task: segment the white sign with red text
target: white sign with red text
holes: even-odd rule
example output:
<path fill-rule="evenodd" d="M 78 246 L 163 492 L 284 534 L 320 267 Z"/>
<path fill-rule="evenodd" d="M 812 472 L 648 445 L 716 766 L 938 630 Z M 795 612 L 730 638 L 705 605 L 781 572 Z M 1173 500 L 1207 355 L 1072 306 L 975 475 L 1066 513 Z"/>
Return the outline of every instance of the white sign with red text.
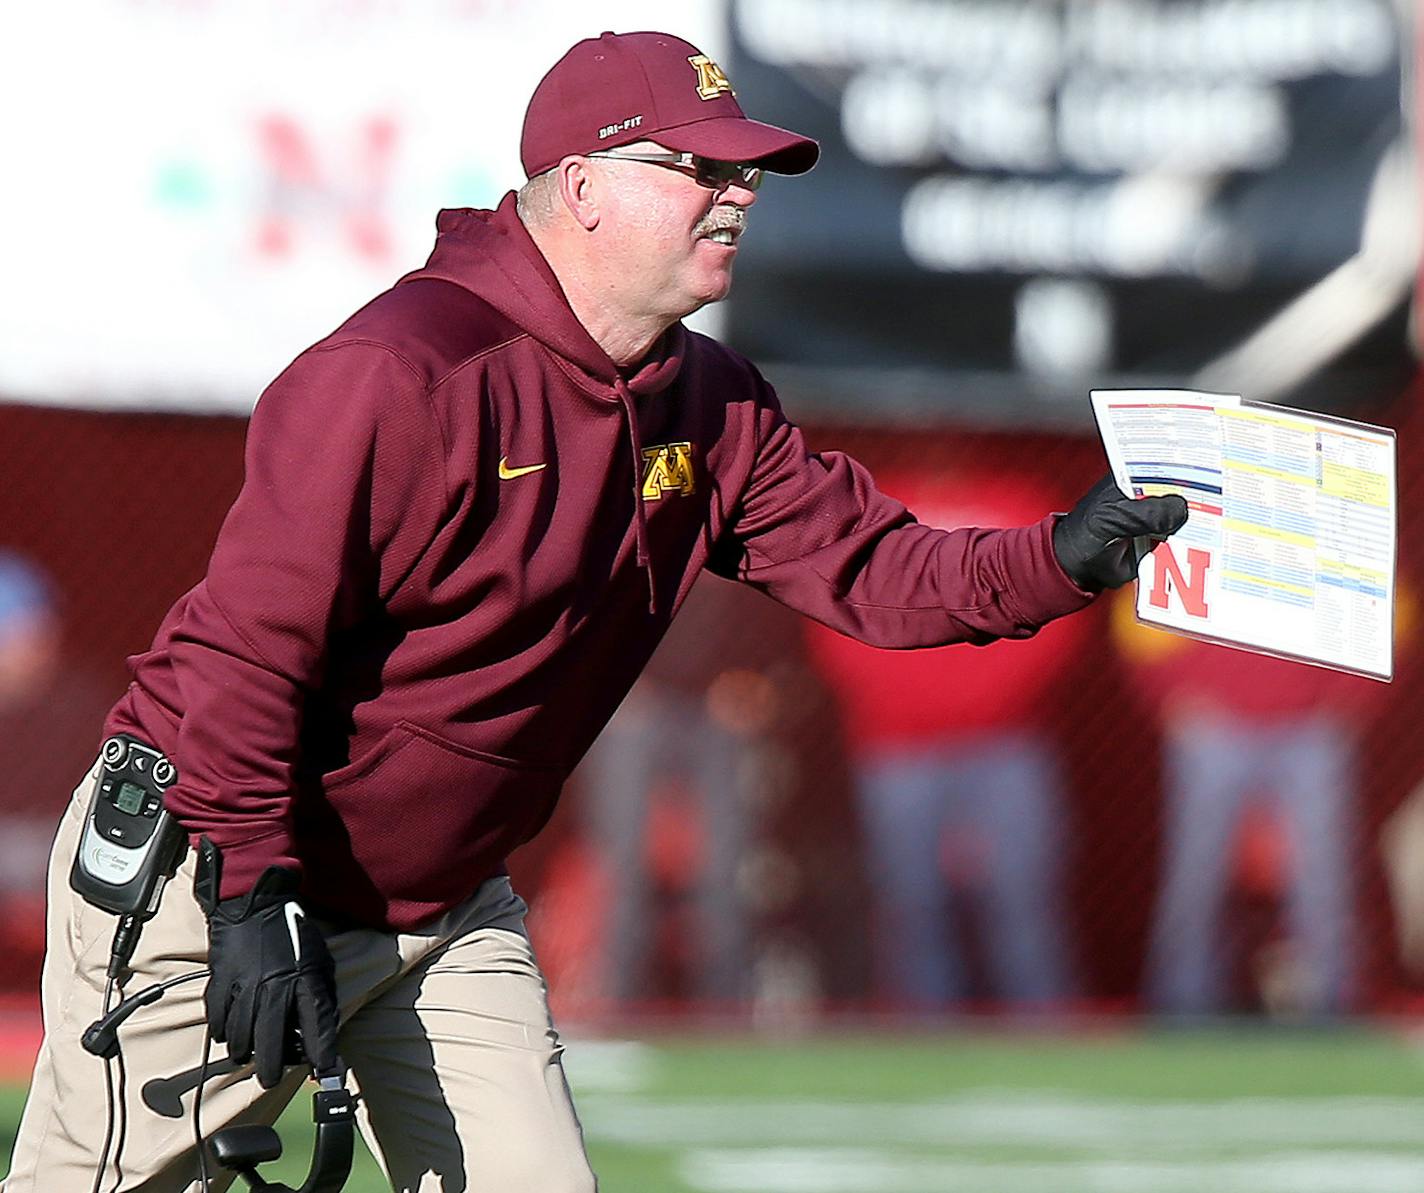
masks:
<path fill-rule="evenodd" d="M 1093 409 L 1115 479 L 1124 492 L 1137 498 L 1177 493 L 1189 502 L 1186 527 L 1144 555 L 1138 575 L 1137 614 L 1139 621 L 1227 645 L 1388 680 L 1392 677 L 1397 526 L 1395 435 L 1390 429 L 1244 400 L 1237 396 L 1173 390 L 1099 390 L 1092 393 Z"/>
<path fill-rule="evenodd" d="M 577 40 L 611 30 L 671 28 L 717 59 L 726 54 L 725 0 L 696 0 L 670 7 L 655 0 L 606 0 L 595 11 L 572 0 L 68 0 L 61 4 L 7 4 L 0 42 L 0 155 L 7 183 L 0 191 L 0 402 L 246 414 L 265 385 L 297 354 L 428 257 L 440 207 L 490 207 L 524 181 L 518 153 L 524 107 L 541 76 Z"/>

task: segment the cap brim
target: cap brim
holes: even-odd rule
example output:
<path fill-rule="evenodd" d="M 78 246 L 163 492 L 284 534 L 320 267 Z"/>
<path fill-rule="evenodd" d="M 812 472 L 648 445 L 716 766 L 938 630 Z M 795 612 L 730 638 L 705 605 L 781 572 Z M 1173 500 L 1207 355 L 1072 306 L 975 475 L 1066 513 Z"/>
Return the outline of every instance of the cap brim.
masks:
<path fill-rule="evenodd" d="M 721 160 L 755 164 L 768 171 L 788 175 L 804 174 L 815 165 L 820 154 L 817 141 L 778 127 L 742 117 L 727 116 L 706 119 L 645 134 L 648 138 L 673 150 Z"/>

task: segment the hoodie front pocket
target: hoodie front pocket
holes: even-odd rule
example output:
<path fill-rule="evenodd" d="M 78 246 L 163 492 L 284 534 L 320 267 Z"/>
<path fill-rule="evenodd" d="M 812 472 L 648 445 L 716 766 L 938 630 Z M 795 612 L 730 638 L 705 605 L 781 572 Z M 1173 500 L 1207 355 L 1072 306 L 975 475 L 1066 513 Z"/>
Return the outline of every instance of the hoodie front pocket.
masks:
<path fill-rule="evenodd" d="M 353 864 L 368 888 L 394 913 L 400 904 L 399 919 L 409 921 L 423 908 L 433 915 L 468 897 L 483 880 L 500 871 L 508 854 L 540 829 L 551 813 L 564 779 L 563 769 L 528 765 L 458 743 L 403 720 L 365 758 L 328 778 L 321 788 L 336 831 L 322 831 L 303 853 L 325 855 L 337 871 Z"/>

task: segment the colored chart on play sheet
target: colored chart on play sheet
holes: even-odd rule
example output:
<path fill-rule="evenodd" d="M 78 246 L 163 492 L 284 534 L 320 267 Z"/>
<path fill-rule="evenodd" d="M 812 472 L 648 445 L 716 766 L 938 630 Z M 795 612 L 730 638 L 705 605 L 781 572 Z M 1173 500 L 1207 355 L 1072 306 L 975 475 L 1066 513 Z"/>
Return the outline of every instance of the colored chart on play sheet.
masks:
<path fill-rule="evenodd" d="M 1396 541 L 1395 438 L 1387 429 L 1287 408 L 1243 401 L 1239 396 L 1172 390 L 1093 391 L 1093 408 L 1116 481 L 1135 498 L 1179 493 L 1190 505 L 1187 526 L 1144 556 L 1138 574 L 1137 615 L 1142 622 L 1237 647 L 1385 679 L 1391 678 Z"/>

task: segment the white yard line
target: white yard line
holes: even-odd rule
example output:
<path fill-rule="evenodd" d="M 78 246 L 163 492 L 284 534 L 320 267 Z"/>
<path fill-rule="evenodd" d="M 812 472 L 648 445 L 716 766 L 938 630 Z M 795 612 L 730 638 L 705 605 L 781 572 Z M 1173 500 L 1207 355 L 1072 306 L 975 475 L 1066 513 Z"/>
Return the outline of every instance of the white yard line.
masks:
<path fill-rule="evenodd" d="M 778 1149 L 729 1151 L 694 1150 L 681 1157 L 678 1176 L 691 1188 L 708 1193 L 1170 1193 L 1313 1193 L 1415 1193 L 1424 1188 L 1424 1158 L 1356 1151 L 1271 1154 L 1242 1159 L 1204 1159 L 1188 1162 L 1089 1161 L 1033 1164 L 906 1156 L 860 1149 Z"/>
<path fill-rule="evenodd" d="M 669 1082 L 668 1060 L 656 1047 L 634 1041 L 582 1041 L 565 1058 L 588 1140 L 672 1153 L 682 1185 L 699 1193 L 1202 1193 L 1420 1193 L 1424 1188 L 1424 1097 L 1316 1097 L 1151 1101 L 1099 1098 L 1064 1090 L 975 1089 L 942 1099 L 898 1102 L 809 1099 L 663 1097 L 652 1090 Z"/>
<path fill-rule="evenodd" d="M 1009 1146 L 1140 1155 L 1147 1152 L 1216 1153 L 1235 1148 L 1290 1147 L 1394 1147 L 1424 1151 L 1424 1098 L 1362 1098 L 1232 1099 L 1209 1102 L 1138 1102 L 1092 1099 L 1069 1094 L 1012 1096 L 1000 1091 L 968 1092 L 948 1101 L 894 1103 L 808 1101 L 663 1099 L 600 1094 L 576 1095 L 584 1128 L 591 1138 L 638 1146 L 829 1146 L 834 1145 L 974 1147 Z"/>
<path fill-rule="evenodd" d="M 562 1062 L 571 1087 L 577 1096 L 601 1092 L 630 1093 L 645 1089 L 658 1078 L 665 1057 L 658 1049 L 641 1041 L 584 1039 L 567 1043 Z"/>

